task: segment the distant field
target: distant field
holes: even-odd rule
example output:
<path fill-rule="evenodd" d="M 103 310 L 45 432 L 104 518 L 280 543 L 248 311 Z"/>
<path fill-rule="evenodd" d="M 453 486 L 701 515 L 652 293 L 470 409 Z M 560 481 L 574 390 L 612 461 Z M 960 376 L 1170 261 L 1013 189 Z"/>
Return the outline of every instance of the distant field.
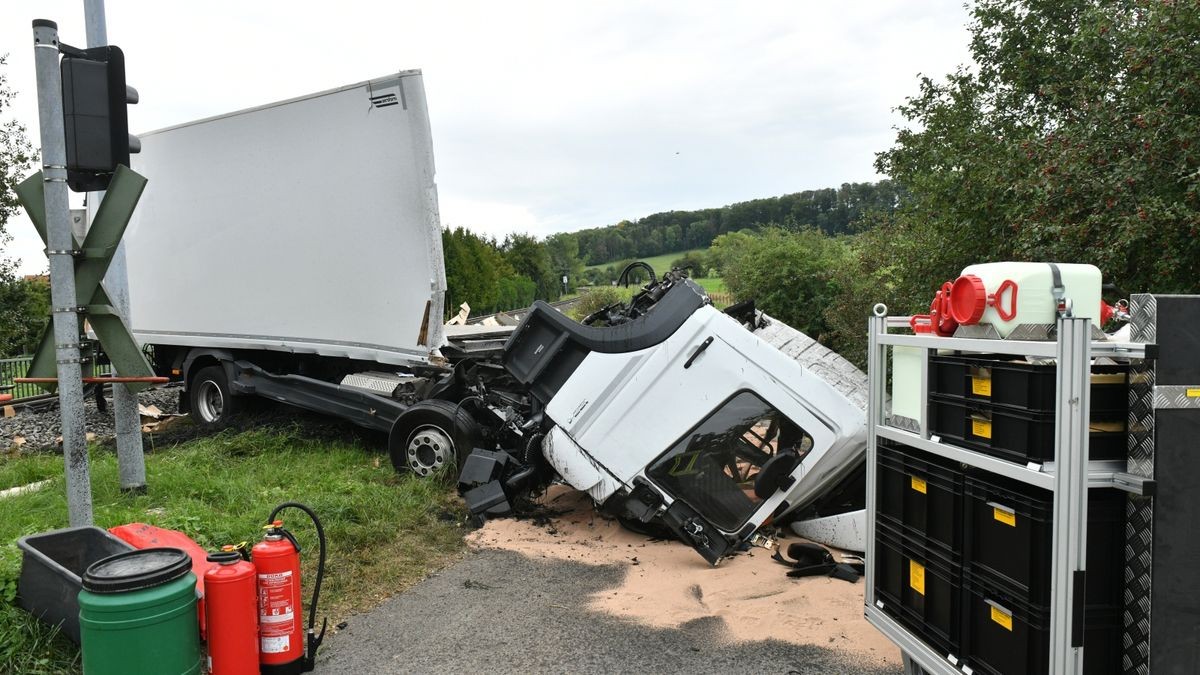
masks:
<path fill-rule="evenodd" d="M 719 278 L 695 278 L 692 280 L 702 287 L 708 294 L 717 293 L 728 293 L 728 289 L 723 279 Z"/>
<path fill-rule="evenodd" d="M 647 263 L 660 275 L 664 272 L 669 270 L 671 263 L 689 253 L 698 253 L 707 251 L 706 247 L 697 249 L 685 250 L 642 259 L 641 260 Z M 589 269 L 596 268 L 602 269 L 612 265 L 616 265 L 619 261 L 611 262 L 588 266 Z"/>
<path fill-rule="evenodd" d="M 732 302 L 731 297 L 723 279 L 715 277 L 707 278 L 694 276 L 704 274 L 707 270 L 692 270 L 693 280 L 711 295 L 716 294 L 714 301 L 722 307 Z M 700 248 L 680 251 L 642 259 L 652 267 L 659 276 L 669 270 L 672 262 L 690 253 L 697 253 L 704 252 L 708 249 Z M 602 264 L 589 266 L 589 269 L 596 268 L 605 268 L 610 265 L 616 265 L 616 261 Z"/>
<path fill-rule="evenodd" d="M 693 280 L 709 294 L 718 308 L 723 308 L 734 301 L 723 279 L 716 277 L 696 277 L 705 274 L 706 270 L 692 270 Z M 652 267 L 657 275 L 661 276 L 664 272 L 669 271 L 672 262 L 690 253 L 699 253 L 707 251 L 707 249 L 700 248 L 680 251 L 641 259 Z M 616 265 L 620 261 L 589 266 L 588 269 L 598 268 L 603 269 L 610 265 Z"/>

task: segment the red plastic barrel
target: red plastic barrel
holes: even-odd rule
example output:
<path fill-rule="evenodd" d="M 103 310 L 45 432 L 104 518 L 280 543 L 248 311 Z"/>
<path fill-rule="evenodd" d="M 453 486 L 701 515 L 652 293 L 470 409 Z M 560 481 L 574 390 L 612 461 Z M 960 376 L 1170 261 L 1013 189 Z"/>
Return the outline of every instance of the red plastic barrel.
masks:
<path fill-rule="evenodd" d="M 208 555 L 207 560 L 210 565 L 204 576 L 207 596 L 207 631 L 208 667 L 212 675 L 257 675 L 259 671 L 257 592 L 255 566 L 241 557 L 235 550 Z"/>
<path fill-rule="evenodd" d="M 192 571 L 197 580 L 196 588 L 198 597 L 197 608 L 201 639 L 206 638 L 205 601 L 205 590 L 204 577 L 209 565 L 206 559 L 209 553 L 184 533 L 147 524 L 136 522 L 109 528 L 111 534 L 138 549 L 165 547 L 178 548 L 184 550 L 192 560 Z"/>

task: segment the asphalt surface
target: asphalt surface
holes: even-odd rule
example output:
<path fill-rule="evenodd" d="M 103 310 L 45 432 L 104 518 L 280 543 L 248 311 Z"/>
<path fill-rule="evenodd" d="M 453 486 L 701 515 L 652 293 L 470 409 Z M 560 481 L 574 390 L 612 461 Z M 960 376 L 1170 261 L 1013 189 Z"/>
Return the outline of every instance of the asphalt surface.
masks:
<path fill-rule="evenodd" d="M 727 640 L 721 618 L 694 620 L 677 629 L 658 629 L 587 609 L 589 595 L 620 585 L 625 570 L 620 567 L 534 559 L 509 551 L 483 550 L 395 597 L 373 611 L 350 618 L 345 629 L 326 638 L 315 672 L 326 674 L 491 672 L 496 673 L 633 673 L 715 672 L 864 675 L 894 675 L 902 671 L 862 662 L 859 657 L 823 647 L 801 646 L 777 640 L 735 644 Z"/>

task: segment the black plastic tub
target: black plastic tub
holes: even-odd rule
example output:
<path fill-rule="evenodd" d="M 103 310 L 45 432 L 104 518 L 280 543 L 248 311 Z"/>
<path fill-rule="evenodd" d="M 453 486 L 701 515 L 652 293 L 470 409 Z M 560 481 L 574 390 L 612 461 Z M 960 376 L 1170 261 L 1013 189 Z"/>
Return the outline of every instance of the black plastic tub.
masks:
<path fill-rule="evenodd" d="M 132 546 L 97 527 L 77 527 L 26 536 L 17 540 L 23 554 L 22 567 L 18 583 L 18 602 L 21 607 L 50 625 L 60 625 L 62 633 L 78 643 L 80 636 L 78 594 L 82 586 L 81 576 L 93 563 L 113 555 L 133 550 Z"/>
<path fill-rule="evenodd" d="M 1055 408 L 1056 378 L 1056 364 L 1037 365 L 1005 356 L 989 355 L 960 356 L 956 355 L 930 355 L 930 390 L 933 394 L 983 402 L 1035 412 L 1053 412 Z M 1123 364 L 1093 366 L 1090 407 L 1094 411 L 1125 411 L 1128 407 L 1128 366 Z"/>
<path fill-rule="evenodd" d="M 965 576 L 963 594 L 964 629 L 961 658 L 974 672 L 990 675 L 1049 675 L 1049 657 L 1050 610 L 1048 605 L 1029 602 L 1026 597 L 985 574 L 968 571 Z M 1084 674 L 1089 675 L 1108 675 L 1122 672 L 1121 658 L 1122 626 L 1120 609 L 1088 606 L 1084 611 Z"/>
<path fill-rule="evenodd" d="M 1051 492 L 994 476 L 967 476 L 964 481 L 965 529 L 963 562 L 971 569 L 981 569 L 1007 583 L 1031 603 L 1049 605 L 1051 588 L 1053 503 Z M 1088 605 L 1121 607 L 1124 569 L 1124 532 L 1125 494 L 1115 489 L 1091 489 L 1088 496 L 1088 515 L 1086 575 Z"/>
<path fill-rule="evenodd" d="M 961 562 L 944 556 L 937 547 L 930 546 L 919 537 L 907 537 L 882 522 L 876 521 L 875 533 L 876 605 L 930 645 L 945 654 L 959 654 L 961 637 Z"/>
<path fill-rule="evenodd" d="M 1041 463 L 1055 460 L 1055 413 L 1030 412 L 978 402 L 937 396 L 929 398 L 930 427 L 933 433 L 952 443 L 993 456 L 1023 464 L 1029 462 Z M 1093 460 L 1117 460 L 1126 458 L 1126 412 L 1103 412 L 1093 410 L 1089 443 L 1089 458 Z"/>
<path fill-rule="evenodd" d="M 880 439 L 877 445 L 877 517 L 896 526 L 899 531 L 926 537 L 930 544 L 940 546 L 950 556 L 960 556 L 962 552 L 963 474 L 951 462 L 912 448 Z"/>

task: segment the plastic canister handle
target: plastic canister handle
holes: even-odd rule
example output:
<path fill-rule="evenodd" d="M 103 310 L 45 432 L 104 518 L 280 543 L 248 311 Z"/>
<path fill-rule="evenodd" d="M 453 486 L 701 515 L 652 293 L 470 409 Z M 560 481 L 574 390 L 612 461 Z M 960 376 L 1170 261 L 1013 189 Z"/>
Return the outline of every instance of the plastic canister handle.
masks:
<path fill-rule="evenodd" d="M 1017 309 L 1017 297 L 1018 287 L 1017 283 L 1010 279 L 1003 282 L 991 298 L 989 303 L 995 308 L 1000 319 L 1004 321 L 1010 321 L 1015 318 Z M 1003 297 L 1006 292 L 1010 292 L 1007 312 L 1002 305 Z"/>

